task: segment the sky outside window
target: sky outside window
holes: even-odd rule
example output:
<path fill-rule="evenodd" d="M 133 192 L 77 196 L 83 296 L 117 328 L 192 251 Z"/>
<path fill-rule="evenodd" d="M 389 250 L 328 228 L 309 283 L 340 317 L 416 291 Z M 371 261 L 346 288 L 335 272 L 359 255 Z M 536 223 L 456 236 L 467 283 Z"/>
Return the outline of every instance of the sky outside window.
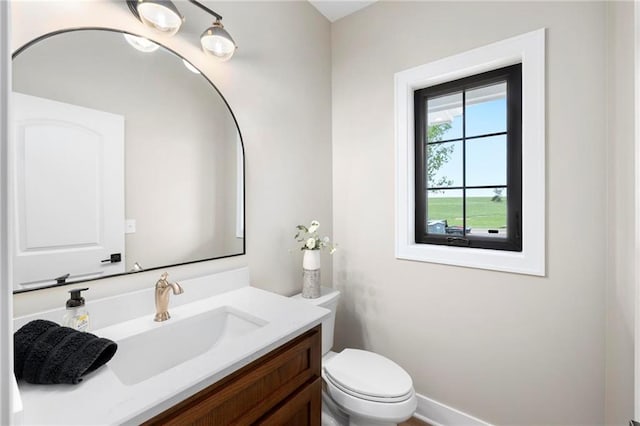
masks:
<path fill-rule="evenodd" d="M 487 185 L 506 185 L 507 153 L 506 134 L 474 139 L 467 139 L 466 144 L 466 186 Z M 466 91 L 467 104 L 466 109 L 466 138 L 506 131 L 506 82 Z M 429 100 L 428 111 L 429 126 L 447 122 L 451 127 L 441 135 L 440 140 L 446 140 L 462 138 L 462 94 L 458 93 Z M 430 186 L 444 178 L 448 179 L 450 184 L 444 186 L 462 186 L 463 141 L 453 141 L 443 144 L 450 147 L 450 158 L 439 167 Z M 455 197 L 458 191 L 431 191 L 430 197 Z M 473 196 L 494 196 L 494 189 L 477 189 L 473 191 Z"/>

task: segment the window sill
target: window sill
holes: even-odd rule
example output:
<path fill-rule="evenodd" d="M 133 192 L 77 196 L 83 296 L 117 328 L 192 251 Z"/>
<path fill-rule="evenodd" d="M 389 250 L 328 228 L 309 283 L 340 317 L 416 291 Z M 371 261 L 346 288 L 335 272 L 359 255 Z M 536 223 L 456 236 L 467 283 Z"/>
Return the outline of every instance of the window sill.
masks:
<path fill-rule="evenodd" d="M 537 259 L 525 252 L 517 252 L 461 247 L 443 246 L 412 243 L 396 248 L 396 258 L 406 260 L 426 262 L 498 271 L 541 276 L 545 276 L 543 259 Z"/>

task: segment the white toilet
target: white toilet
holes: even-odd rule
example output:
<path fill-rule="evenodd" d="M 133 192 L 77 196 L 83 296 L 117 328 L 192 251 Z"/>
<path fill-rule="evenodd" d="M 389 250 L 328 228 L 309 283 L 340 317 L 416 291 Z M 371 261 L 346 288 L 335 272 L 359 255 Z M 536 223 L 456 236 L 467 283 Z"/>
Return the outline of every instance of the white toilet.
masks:
<path fill-rule="evenodd" d="M 331 315 L 322 322 L 322 374 L 323 382 L 322 426 L 393 426 L 410 418 L 416 410 L 417 400 L 411 378 L 405 370 L 391 360 L 372 352 L 347 348 L 340 353 L 332 352 L 336 308 L 340 291 L 323 287 L 321 297 L 314 299 L 302 298 L 301 293 L 292 297 L 331 310 Z"/>

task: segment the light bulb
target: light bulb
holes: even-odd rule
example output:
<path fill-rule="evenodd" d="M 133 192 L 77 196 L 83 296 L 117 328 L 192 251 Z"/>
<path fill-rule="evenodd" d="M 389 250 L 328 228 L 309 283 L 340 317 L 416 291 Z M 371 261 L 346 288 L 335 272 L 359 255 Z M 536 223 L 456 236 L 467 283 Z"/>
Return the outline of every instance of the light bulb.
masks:
<path fill-rule="evenodd" d="M 236 48 L 235 43 L 220 21 L 218 20 L 201 35 L 201 45 L 206 52 L 209 52 L 220 59 L 225 61 L 231 58 L 235 52 Z"/>
<path fill-rule="evenodd" d="M 137 5 L 137 10 L 142 21 L 146 24 L 162 32 L 172 35 L 176 33 L 182 24 L 183 18 L 173 3 L 165 0 L 148 0 L 146 1 L 140 1 Z"/>

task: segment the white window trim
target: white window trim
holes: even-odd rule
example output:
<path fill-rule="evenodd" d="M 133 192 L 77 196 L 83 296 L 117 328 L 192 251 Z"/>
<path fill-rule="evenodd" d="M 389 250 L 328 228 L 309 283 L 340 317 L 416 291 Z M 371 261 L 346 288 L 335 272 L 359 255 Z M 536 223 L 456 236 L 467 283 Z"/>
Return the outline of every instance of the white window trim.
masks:
<path fill-rule="evenodd" d="M 396 258 L 541 276 L 545 275 L 546 213 L 545 146 L 545 28 L 538 30 L 400 72 L 395 74 L 396 187 Z M 522 252 L 422 244 L 415 243 L 414 178 L 415 174 L 414 151 L 414 91 L 420 89 L 511 65 L 522 62 L 522 227 L 523 243 Z"/>

